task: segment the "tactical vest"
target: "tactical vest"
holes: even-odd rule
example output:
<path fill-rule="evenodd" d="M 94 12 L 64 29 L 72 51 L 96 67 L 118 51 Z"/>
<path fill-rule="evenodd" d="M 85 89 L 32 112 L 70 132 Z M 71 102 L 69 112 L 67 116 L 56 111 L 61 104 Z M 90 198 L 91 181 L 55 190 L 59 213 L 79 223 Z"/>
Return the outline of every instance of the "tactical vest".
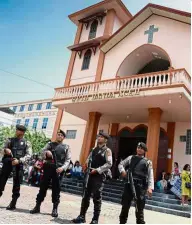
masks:
<path fill-rule="evenodd" d="M 65 163 L 67 151 L 68 151 L 69 146 L 65 144 L 60 144 L 56 142 L 50 142 L 49 144 L 51 148 L 49 149 L 52 153 L 53 155 L 54 161 L 57 165 L 58 167 L 63 166 L 64 162 Z"/>
<path fill-rule="evenodd" d="M 131 159 L 131 163 L 133 166 L 136 162 L 136 166 L 133 169 L 132 175 L 133 173 L 133 178 L 145 179 L 145 181 L 148 177 L 148 159 L 144 158 L 140 159 L 141 158 L 137 156 L 133 156 Z"/>
<path fill-rule="evenodd" d="M 106 163 L 105 152 L 106 154 L 107 147 L 105 146 L 101 148 L 100 149 L 97 145 L 96 149 L 95 147 L 92 153 L 92 161 L 91 168 L 98 168 L 102 166 Z"/>
<path fill-rule="evenodd" d="M 20 159 L 21 158 L 25 156 L 26 154 L 27 144 L 26 140 L 22 138 L 23 139 L 14 138 L 10 138 L 10 143 L 9 148 L 10 148 L 14 158 Z"/>

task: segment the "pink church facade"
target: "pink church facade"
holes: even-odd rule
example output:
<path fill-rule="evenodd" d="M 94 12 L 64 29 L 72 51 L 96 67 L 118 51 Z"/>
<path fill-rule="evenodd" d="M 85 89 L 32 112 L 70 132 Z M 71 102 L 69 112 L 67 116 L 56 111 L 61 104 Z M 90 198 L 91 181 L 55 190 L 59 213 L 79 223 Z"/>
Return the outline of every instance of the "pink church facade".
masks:
<path fill-rule="evenodd" d="M 149 150 L 147 155 L 153 162 L 155 175 L 164 170 L 171 172 L 174 161 L 179 163 L 181 167 L 190 161 L 191 148 L 190 144 L 191 130 L 191 102 L 190 98 L 191 92 L 191 70 L 190 45 L 191 37 L 190 14 L 180 11 L 156 5 L 149 4 L 133 17 L 120 0 L 106 0 L 70 15 L 70 20 L 78 26 L 74 44 L 70 46 L 71 56 L 64 86 L 56 89 L 52 104 L 59 109 L 55 126 L 53 137 L 59 127 L 66 129 L 68 120 L 72 120 L 78 132 L 78 138 L 74 140 L 67 140 L 72 147 L 72 151 L 76 158 L 84 162 L 91 148 L 95 145 L 96 135 L 99 130 L 107 131 L 112 137 L 112 148 L 115 160 L 114 171 L 120 160 L 134 153 L 137 142 L 142 141 L 146 142 Z"/>

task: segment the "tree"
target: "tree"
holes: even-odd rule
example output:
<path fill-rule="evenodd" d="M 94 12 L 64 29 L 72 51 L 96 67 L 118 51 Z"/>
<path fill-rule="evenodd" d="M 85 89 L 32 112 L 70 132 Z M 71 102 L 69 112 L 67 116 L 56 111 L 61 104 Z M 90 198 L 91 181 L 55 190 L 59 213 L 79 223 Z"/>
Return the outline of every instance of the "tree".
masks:
<path fill-rule="evenodd" d="M 31 143 L 33 151 L 33 153 L 39 153 L 41 150 L 46 144 L 50 139 L 46 137 L 43 131 L 40 132 L 35 130 L 27 130 L 24 137 L 25 137 L 25 139 Z M 9 127 L 0 127 L 0 149 L 2 149 L 7 138 L 14 137 L 15 133 L 15 127 L 13 126 Z"/>

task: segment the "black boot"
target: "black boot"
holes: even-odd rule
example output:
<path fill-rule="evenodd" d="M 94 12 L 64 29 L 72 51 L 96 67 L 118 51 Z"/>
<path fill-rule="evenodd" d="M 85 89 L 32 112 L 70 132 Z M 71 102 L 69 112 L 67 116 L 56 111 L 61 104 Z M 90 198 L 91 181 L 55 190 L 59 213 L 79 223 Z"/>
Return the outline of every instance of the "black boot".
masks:
<path fill-rule="evenodd" d="M 83 216 L 79 215 L 79 216 L 71 221 L 76 224 L 86 223 L 85 216 Z"/>
<path fill-rule="evenodd" d="M 6 209 L 8 210 L 12 210 L 16 209 L 16 205 L 17 199 L 15 198 L 13 198 L 9 205 L 8 205 Z"/>
<path fill-rule="evenodd" d="M 143 220 L 138 220 L 137 219 L 136 224 L 145 224 L 145 221 Z"/>
<path fill-rule="evenodd" d="M 41 203 L 36 203 L 35 207 L 31 210 L 30 211 L 31 215 L 32 214 L 40 213 L 40 209 Z"/>
<path fill-rule="evenodd" d="M 120 219 L 120 224 L 126 224 L 127 221 L 123 219 Z"/>
<path fill-rule="evenodd" d="M 91 223 L 89 224 L 98 224 L 98 220 L 92 219 Z"/>
<path fill-rule="evenodd" d="M 57 213 L 58 204 L 53 204 L 53 206 L 52 215 L 51 213 L 52 217 L 58 217 L 58 211 Z"/>

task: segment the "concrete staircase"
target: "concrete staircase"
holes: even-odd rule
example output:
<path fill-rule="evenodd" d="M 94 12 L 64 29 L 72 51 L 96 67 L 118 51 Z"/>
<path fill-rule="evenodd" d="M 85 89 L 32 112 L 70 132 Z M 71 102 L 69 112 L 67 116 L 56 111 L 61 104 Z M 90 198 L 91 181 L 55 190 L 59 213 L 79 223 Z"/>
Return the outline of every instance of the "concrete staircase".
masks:
<path fill-rule="evenodd" d="M 171 214 L 179 216 L 191 218 L 191 206 L 181 206 L 180 203 L 181 203 L 174 195 L 155 192 L 153 192 L 153 195 L 151 199 L 147 198 L 146 203 L 145 209 L 151 210 L 164 213 Z M 121 203 L 121 198 L 123 190 L 123 182 L 112 180 L 110 181 L 106 181 L 103 192 L 103 200 L 116 203 Z M 64 178 L 61 187 L 62 187 L 62 191 L 74 194 L 81 195 L 82 195 L 83 187 L 83 182 L 79 180 L 75 179 L 68 178 Z"/>

